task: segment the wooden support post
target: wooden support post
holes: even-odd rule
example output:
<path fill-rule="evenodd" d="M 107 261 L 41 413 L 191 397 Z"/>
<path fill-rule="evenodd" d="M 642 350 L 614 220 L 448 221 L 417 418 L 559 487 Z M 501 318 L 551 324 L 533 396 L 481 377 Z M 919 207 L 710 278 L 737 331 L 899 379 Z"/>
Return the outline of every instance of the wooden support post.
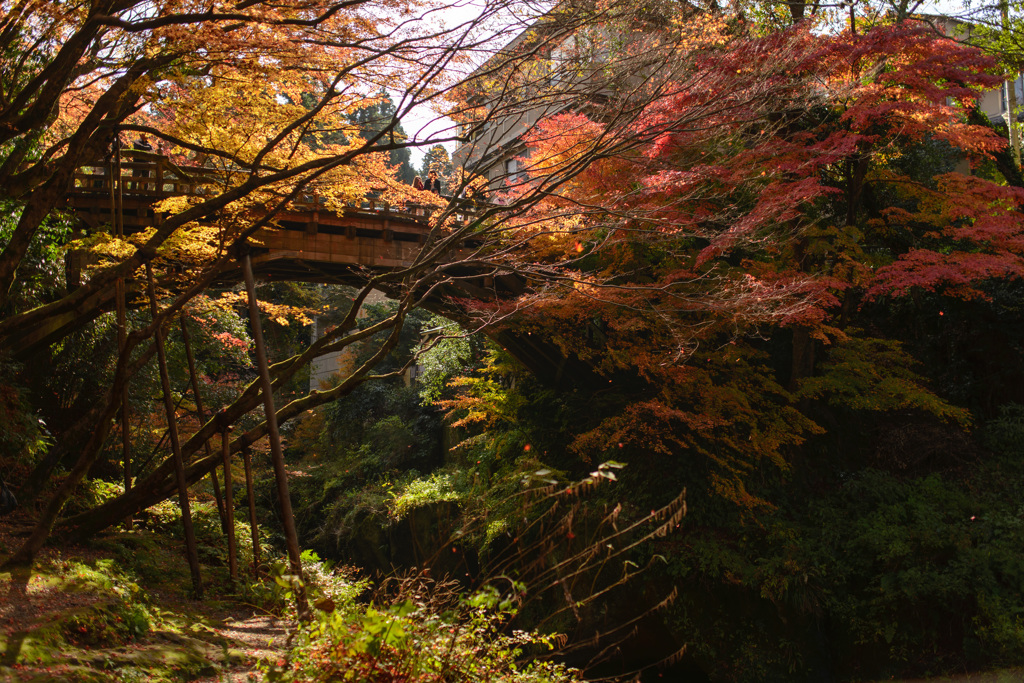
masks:
<path fill-rule="evenodd" d="M 225 425 L 221 431 L 222 451 L 222 457 L 224 470 L 225 492 L 228 532 L 227 530 L 228 544 L 229 574 L 232 582 L 237 581 L 237 549 L 235 527 L 233 497 L 233 480 L 231 471 L 230 456 L 231 451 L 230 440 L 230 425 Z"/>
<path fill-rule="evenodd" d="M 132 465 L 131 454 L 130 417 L 128 385 L 127 379 L 123 384 L 121 391 L 120 424 L 121 428 L 123 469 L 125 493 L 130 492 L 132 487 Z M 118 343 L 119 354 L 125 353 L 127 336 L 126 323 L 126 308 L 125 285 L 123 278 L 117 278 L 115 285 Z M 133 520 L 130 514 L 125 520 L 125 528 L 130 531 L 133 527 Z"/>
<path fill-rule="evenodd" d="M 124 232 L 123 215 L 123 188 L 122 175 L 123 171 L 120 146 L 120 142 L 115 142 L 116 148 L 113 155 L 113 162 L 111 174 L 111 191 L 115 204 L 112 218 L 115 222 L 114 228 L 116 233 L 119 237 L 123 237 Z"/>
<path fill-rule="evenodd" d="M 120 416 L 122 443 L 122 455 L 125 493 L 131 492 L 132 484 L 132 472 L 128 383 L 126 379 L 122 388 Z M 114 178 L 120 174 L 120 146 L 115 142 L 111 157 L 108 177 L 110 181 L 111 207 L 111 219 L 116 235 L 123 239 L 123 198 L 119 182 L 115 185 Z M 127 340 L 126 305 L 126 286 L 123 278 L 118 278 L 115 283 L 116 309 L 119 354 L 124 353 Z M 130 514 L 125 520 L 126 530 L 133 530 L 133 520 Z"/>
<path fill-rule="evenodd" d="M 190 383 L 194 398 L 199 422 L 202 426 L 205 422 L 206 418 L 201 396 L 199 390 L 195 364 L 184 312 L 179 317 L 190 378 Z M 211 480 L 219 515 L 220 516 L 222 532 L 226 535 L 228 534 L 228 523 L 224 503 L 215 468 L 210 473 Z M 208 439 L 203 445 L 208 458 L 211 454 L 211 448 Z"/>
<path fill-rule="evenodd" d="M 255 578 L 259 579 L 260 549 L 260 545 L 255 503 L 251 462 L 251 453 L 248 446 L 243 446 L 243 459 L 246 483 L 248 507 L 252 541 L 253 555 L 253 573 Z"/>
<path fill-rule="evenodd" d="M 177 430 L 175 413 L 171 393 L 169 376 L 167 368 L 166 351 L 162 331 L 158 325 L 155 332 L 158 362 L 172 451 L 187 552 L 195 597 L 199 600 L 202 596 L 202 588 L 196 540 L 191 516 L 185 472 Z M 155 321 L 158 314 L 154 281 L 151 265 L 147 261 L 146 268 L 151 315 Z"/>
<path fill-rule="evenodd" d="M 296 607 L 300 619 L 306 619 L 310 616 L 305 590 L 302 584 L 302 573 L 300 555 L 289 490 L 272 391 L 272 384 L 269 372 L 269 366 L 263 339 L 254 279 L 250 255 L 246 253 L 243 257 L 243 267 L 256 355 L 264 404 L 267 428 L 285 535 L 286 545 L 288 551 L 291 571 L 301 582 L 295 592 Z"/>

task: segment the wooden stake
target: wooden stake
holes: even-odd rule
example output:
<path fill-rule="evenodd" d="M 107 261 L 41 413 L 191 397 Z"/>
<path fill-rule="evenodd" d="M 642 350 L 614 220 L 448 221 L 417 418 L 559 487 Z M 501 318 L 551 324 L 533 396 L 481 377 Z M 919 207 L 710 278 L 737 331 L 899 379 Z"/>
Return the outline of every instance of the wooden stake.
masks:
<path fill-rule="evenodd" d="M 194 594 L 197 599 L 202 598 L 202 589 L 196 540 L 191 516 L 185 472 L 176 425 L 176 420 L 171 393 L 169 376 L 167 368 L 166 353 L 162 331 L 158 325 L 155 332 L 159 368 L 174 464 L 187 553 L 192 579 Z M 158 315 L 154 281 L 151 265 L 147 261 L 146 268 L 151 315 L 155 321 Z"/>
<path fill-rule="evenodd" d="M 205 423 L 206 418 L 201 396 L 199 390 L 194 358 L 192 351 L 184 311 L 179 318 L 183 339 L 192 390 L 196 405 L 197 413 L 200 424 Z M 222 533 L 228 535 L 228 520 L 215 468 L 210 473 L 215 498 L 221 522 Z M 207 457 L 211 456 L 211 448 L 208 440 L 203 443 Z"/>
<path fill-rule="evenodd" d="M 263 395 L 266 420 L 277 489 L 280 501 L 282 518 L 291 571 L 300 581 L 295 593 L 296 607 L 300 619 L 307 619 L 309 614 L 308 604 L 302 580 L 301 560 L 289 491 L 273 396 L 268 362 L 263 339 L 250 255 L 246 253 L 243 258 L 243 268 L 248 297 L 249 309 L 255 347 L 255 353 L 259 370 L 261 390 Z"/>
<path fill-rule="evenodd" d="M 227 534 L 228 540 L 229 574 L 233 583 L 237 580 L 237 549 L 235 527 L 233 497 L 233 484 L 230 460 L 231 449 L 230 440 L 230 426 L 225 426 L 221 433 L 225 488 L 225 498 L 228 530 Z"/>
<path fill-rule="evenodd" d="M 112 146 L 110 181 L 111 198 L 113 203 L 112 219 L 114 223 L 115 234 L 119 237 L 123 237 L 123 189 L 121 179 L 122 169 L 120 133 L 115 131 Z"/>
<path fill-rule="evenodd" d="M 253 481 L 251 463 L 251 453 L 248 446 L 243 446 L 243 456 L 249 513 L 249 518 L 251 530 L 253 553 L 253 572 L 254 578 L 259 578 L 260 553 L 260 546 L 258 526 L 253 486 Z"/>
<path fill-rule="evenodd" d="M 124 485 L 126 494 L 130 492 L 132 487 L 132 471 L 129 403 L 128 382 L 124 381 L 121 391 L 120 423 L 121 427 Z M 123 278 L 118 278 L 115 285 L 116 291 L 118 346 L 120 355 L 125 352 L 127 337 L 125 285 Z M 133 520 L 130 514 L 125 520 L 125 526 L 128 531 L 133 529 Z"/>
<path fill-rule="evenodd" d="M 108 177 L 110 183 L 111 213 L 116 233 L 119 238 L 123 237 L 123 197 L 120 190 L 120 183 L 115 181 L 115 173 L 120 176 L 120 144 L 114 140 Z M 122 441 L 122 453 L 125 493 L 131 492 L 132 484 L 132 470 L 130 432 L 130 417 L 128 399 L 128 384 L 126 380 L 122 388 L 120 417 Z M 124 278 L 117 278 L 115 285 L 117 328 L 119 354 L 124 353 L 127 339 L 126 306 L 126 294 Z M 129 515 L 125 520 L 126 530 L 133 530 L 133 518 Z"/>

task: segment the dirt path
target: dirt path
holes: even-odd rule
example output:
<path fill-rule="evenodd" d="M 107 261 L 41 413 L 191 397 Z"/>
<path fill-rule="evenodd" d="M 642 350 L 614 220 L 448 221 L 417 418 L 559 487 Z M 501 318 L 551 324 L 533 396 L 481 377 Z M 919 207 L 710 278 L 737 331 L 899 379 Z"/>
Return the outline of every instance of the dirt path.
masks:
<path fill-rule="evenodd" d="M 39 556 L 35 569 L 0 574 L 0 681 L 53 681 L 103 669 L 104 656 L 138 672 L 189 669 L 201 675 L 200 683 L 239 683 L 262 679 L 256 667 L 260 661 L 277 661 L 283 655 L 288 625 L 273 615 L 215 594 L 210 601 L 197 601 L 184 597 L 186 590 L 172 582 L 139 583 L 154 614 L 161 613 L 144 636 L 124 640 L 124 634 L 109 635 L 102 625 L 121 616 L 100 611 L 107 606 L 123 604 L 124 599 L 92 573 L 105 574 L 101 562 L 111 562 L 111 551 L 68 545 L 59 548 L 48 545 Z M 70 615 L 81 615 L 90 633 L 108 634 L 97 642 L 63 643 L 57 649 L 50 641 L 69 637 L 63 624 Z M 18 547 L 24 539 L 12 531 L 17 525 L 10 518 L 0 519 L 0 557 Z M 155 571 L 179 560 L 173 552 L 166 558 L 150 557 Z M 91 573 L 78 582 L 79 572 Z M 229 655 L 230 664 L 225 668 L 225 655 Z M 49 629 L 53 636 L 40 635 Z"/>
<path fill-rule="evenodd" d="M 197 679 L 195 683 L 242 683 L 260 679 L 256 666 L 262 660 L 277 660 L 282 655 L 287 634 L 285 623 L 271 615 L 240 611 L 236 611 L 227 615 L 219 615 L 224 625 L 213 628 L 218 634 L 233 641 L 245 656 L 245 661 L 217 674 Z"/>

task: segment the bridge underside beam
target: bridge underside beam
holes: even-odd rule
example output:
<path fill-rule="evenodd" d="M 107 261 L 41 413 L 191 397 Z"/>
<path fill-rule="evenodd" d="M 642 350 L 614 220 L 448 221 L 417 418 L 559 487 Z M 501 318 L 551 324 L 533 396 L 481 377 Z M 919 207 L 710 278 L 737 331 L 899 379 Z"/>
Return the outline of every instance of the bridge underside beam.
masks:
<path fill-rule="evenodd" d="M 253 270 L 260 279 L 272 281 L 296 281 L 363 286 L 368 275 L 411 266 L 429 233 L 429 207 L 411 206 L 378 209 L 371 201 L 369 208 L 357 208 L 338 213 L 327 211 L 318 203 L 275 215 L 276 228 L 262 230 L 251 238 Z M 568 388 L 590 389 L 608 381 L 599 377 L 589 364 L 573 356 L 567 358 L 555 344 L 537 335 L 519 334 L 509 328 L 485 332 L 546 384 Z M 513 298 L 527 292 L 527 283 L 515 273 L 475 275 L 470 269 L 454 273 L 459 281 L 445 287 L 423 304 L 427 309 L 472 327 L 471 316 L 452 299 L 490 301 Z M 95 180 L 86 178 L 68 202 L 88 230 L 103 230 L 113 222 L 108 187 L 95 185 Z M 129 234 L 158 224 L 162 217 L 152 212 L 156 196 L 126 194 L 123 198 L 125 232 Z M 214 284 L 228 287 L 243 281 L 241 266 L 220 272 Z M 470 207 L 463 220 L 473 219 Z M 62 330 L 47 330 L 51 334 L 59 334 Z M 96 313 L 106 308 L 101 302 Z M 253 214 L 253 221 L 263 217 Z"/>

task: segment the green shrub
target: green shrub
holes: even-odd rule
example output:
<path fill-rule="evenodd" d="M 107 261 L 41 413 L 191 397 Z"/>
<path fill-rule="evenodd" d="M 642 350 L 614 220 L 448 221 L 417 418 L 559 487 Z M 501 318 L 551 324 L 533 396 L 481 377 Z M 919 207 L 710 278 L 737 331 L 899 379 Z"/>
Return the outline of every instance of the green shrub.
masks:
<path fill-rule="evenodd" d="M 1003 455 L 1014 464 L 1020 466 L 1022 461 L 1018 456 L 1024 452 L 1024 405 L 1018 404 L 1008 404 L 1000 407 L 998 416 L 987 423 L 982 434 L 982 440 L 985 446 L 998 453 Z"/>
<path fill-rule="evenodd" d="M 350 599 L 320 601 L 315 620 L 301 627 L 294 641 L 295 645 L 283 666 L 270 666 L 266 680 L 285 683 L 312 680 L 334 680 L 367 683 L 383 683 L 398 680 L 414 683 L 443 680 L 452 683 L 474 683 L 499 679 L 508 683 L 569 683 L 579 680 L 573 671 L 562 666 L 527 656 L 533 652 L 550 652 L 554 638 L 517 631 L 507 636 L 501 630 L 520 598 L 521 587 L 513 585 L 504 591 L 488 586 L 472 596 L 460 599 L 449 584 L 441 584 L 417 575 L 398 582 L 397 591 L 377 593 L 380 600 L 362 607 Z"/>
<path fill-rule="evenodd" d="M 100 560 L 93 566 L 77 563 L 67 565 L 64 589 L 79 592 L 94 592 L 102 596 L 104 600 L 88 608 L 71 615 L 63 622 L 61 630 L 68 642 L 81 646 L 96 647 L 107 647 L 121 644 L 144 637 L 152 628 L 152 619 L 144 591 L 133 581 L 111 560 Z"/>
<path fill-rule="evenodd" d="M 31 464 L 37 455 L 48 443 L 45 423 L 34 414 L 26 392 L 19 384 L 17 375 L 21 367 L 0 357 L 0 426 L 0 462 L 6 463 L 8 467 L 13 463 Z"/>
<path fill-rule="evenodd" d="M 848 483 L 837 495 L 819 502 L 812 513 L 823 521 L 816 559 L 823 576 L 829 576 L 833 615 L 846 626 L 853 652 L 883 654 L 892 667 L 923 673 L 1003 662 L 1018 663 L 1024 650 L 1024 560 L 1019 553 L 1024 544 L 1024 508 L 972 492 L 966 487 L 934 475 L 902 482 L 888 473 L 868 471 Z"/>
<path fill-rule="evenodd" d="M 441 502 L 454 501 L 460 500 L 461 495 L 456 489 L 455 477 L 450 474 L 436 473 L 426 478 L 416 479 L 412 481 L 398 494 L 391 500 L 388 506 L 389 517 L 394 520 L 399 520 L 403 518 L 413 509 Z"/>

